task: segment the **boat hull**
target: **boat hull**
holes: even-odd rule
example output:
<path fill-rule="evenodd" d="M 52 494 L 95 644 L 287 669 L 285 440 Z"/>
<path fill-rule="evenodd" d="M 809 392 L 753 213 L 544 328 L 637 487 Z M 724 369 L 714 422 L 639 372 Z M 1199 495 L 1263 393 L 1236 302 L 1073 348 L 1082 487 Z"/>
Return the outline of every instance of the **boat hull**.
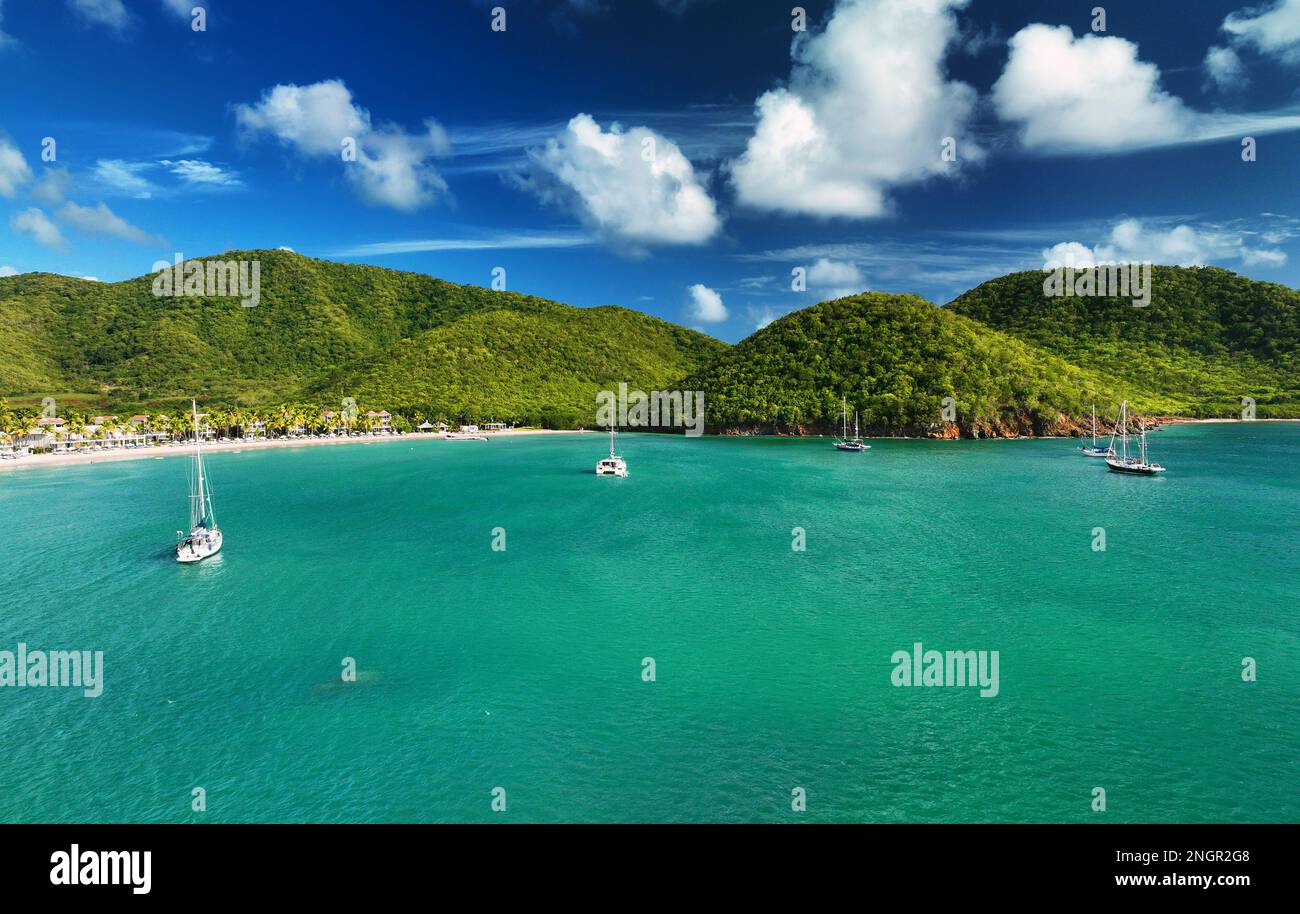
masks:
<path fill-rule="evenodd" d="M 864 445 L 856 445 L 842 442 L 838 442 L 834 445 L 836 449 L 843 452 L 860 453 L 870 449 L 870 446 Z"/>
<path fill-rule="evenodd" d="M 1106 458 L 1112 455 L 1109 449 L 1094 449 L 1086 446 L 1078 448 L 1080 452 L 1084 457 L 1099 458 Z"/>
<path fill-rule="evenodd" d="M 1136 464 L 1126 464 L 1117 461 L 1107 460 L 1108 469 L 1113 472 L 1129 475 L 1152 476 L 1165 472 L 1165 468 L 1158 465 Z"/>
<path fill-rule="evenodd" d="M 194 534 L 178 545 L 176 551 L 176 562 L 184 564 L 198 563 L 219 553 L 223 543 L 223 538 L 219 529 L 200 541 L 194 540 Z"/>
<path fill-rule="evenodd" d="M 622 478 L 627 478 L 628 472 L 625 462 L 620 458 L 602 459 L 596 466 L 595 473 L 598 476 L 606 476 Z"/>

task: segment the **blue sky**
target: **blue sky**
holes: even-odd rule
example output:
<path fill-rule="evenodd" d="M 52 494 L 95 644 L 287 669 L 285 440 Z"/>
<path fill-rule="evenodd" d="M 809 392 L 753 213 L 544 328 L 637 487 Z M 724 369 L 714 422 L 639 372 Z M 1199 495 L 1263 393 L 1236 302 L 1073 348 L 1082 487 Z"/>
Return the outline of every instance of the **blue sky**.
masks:
<path fill-rule="evenodd" d="M 426 272 L 457 282 L 487 285 L 501 266 L 509 288 L 579 305 L 622 304 L 735 341 L 779 314 L 860 289 L 915 292 L 941 303 L 986 279 L 1055 259 L 1214 263 L 1254 277 L 1300 287 L 1300 0 L 1107 3 L 1103 32 L 1088 3 L 1032 3 L 1009 0 L 846 0 L 805 3 L 806 31 L 795 33 L 791 0 L 527 0 L 345 3 L 219 0 L 0 0 L 0 273 L 43 270 L 114 281 L 147 273 L 158 260 L 284 245 L 311 256 Z M 1255 161 L 1243 161 L 1243 137 L 1255 138 Z M 807 290 L 792 290 L 793 269 L 805 270 Z M 505 8 L 505 31 L 493 30 L 494 7 Z M 205 7 L 202 31 L 195 31 L 194 7 Z"/>

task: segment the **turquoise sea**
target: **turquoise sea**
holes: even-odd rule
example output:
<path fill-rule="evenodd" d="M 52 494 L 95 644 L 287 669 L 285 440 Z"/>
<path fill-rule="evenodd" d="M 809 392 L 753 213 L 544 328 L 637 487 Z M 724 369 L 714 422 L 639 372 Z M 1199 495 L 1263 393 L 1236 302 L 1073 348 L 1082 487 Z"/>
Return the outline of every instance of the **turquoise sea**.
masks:
<path fill-rule="evenodd" d="M 78 689 L 0 688 L 0 820 L 10 822 L 613 822 L 1260 822 L 1300 820 L 1300 424 L 1175 426 L 1151 436 L 1153 457 L 1171 468 L 1163 479 L 1118 477 L 1065 441 L 875 441 L 868 455 L 838 454 L 827 441 L 622 436 L 630 479 L 597 479 L 591 470 L 607 446 L 600 435 L 466 442 L 417 441 L 212 454 L 208 460 L 226 546 L 219 558 L 198 566 L 177 566 L 169 550 L 187 515 L 184 457 L 0 473 L 0 648 L 103 650 L 104 695 L 88 700 Z M 999 695 L 981 699 L 977 689 L 893 687 L 891 655 L 918 642 L 927 649 L 999 651 Z M 356 658 L 357 682 L 340 678 L 345 657 Z M 206 812 L 191 811 L 193 788 L 206 790 Z M 1256 660 L 1258 681 L 1242 681 L 1244 657 Z M 1093 788 L 1106 789 L 1106 812 L 1092 811 Z M 793 789 L 806 791 L 807 811 L 791 810 Z M 791 549 L 793 528 L 805 530 L 806 552 Z M 505 788 L 506 811 L 491 810 L 495 787 Z M 655 681 L 642 681 L 643 658 L 654 658 Z M 1095 527 L 1105 528 L 1106 551 L 1094 551 Z M 505 551 L 491 549 L 496 527 L 505 529 Z"/>

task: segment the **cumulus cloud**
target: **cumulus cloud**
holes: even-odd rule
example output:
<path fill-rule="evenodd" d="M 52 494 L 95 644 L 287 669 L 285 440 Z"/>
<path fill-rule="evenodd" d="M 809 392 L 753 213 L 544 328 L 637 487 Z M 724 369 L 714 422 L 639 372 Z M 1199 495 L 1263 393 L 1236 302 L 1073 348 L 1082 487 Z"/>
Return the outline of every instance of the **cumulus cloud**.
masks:
<path fill-rule="evenodd" d="M 672 141 L 643 126 L 625 130 L 616 122 L 606 131 L 588 114 L 578 114 L 540 149 L 529 150 L 531 172 L 517 179 L 519 185 L 537 194 L 545 202 L 561 205 L 573 211 L 597 237 L 632 254 L 654 245 L 701 244 L 714 236 L 722 224 L 716 207 L 689 160 Z"/>
<path fill-rule="evenodd" d="M 1156 65 L 1138 60 L 1138 46 L 1125 39 L 1088 34 L 1076 39 L 1070 27 L 1033 24 L 1022 29 L 1011 39 L 1008 63 L 993 88 L 993 102 L 1000 118 L 1020 126 L 1022 144 L 1029 149 L 1108 150 L 1174 142 L 1191 132 L 1193 116 L 1180 100 L 1159 87 L 1160 74 Z"/>
<path fill-rule="evenodd" d="M 67 0 L 68 7 L 87 25 L 104 26 L 114 31 L 121 32 L 129 25 L 129 16 L 122 0 Z"/>
<path fill-rule="evenodd" d="M 890 189 L 938 175 L 955 173 L 956 163 L 942 160 L 945 138 L 955 139 L 959 161 L 979 161 L 984 152 L 964 134 L 977 98 L 973 87 L 947 78 L 943 59 L 959 32 L 954 11 L 964 7 L 968 0 L 842 0 L 821 34 L 800 33 L 792 46 L 793 67 L 788 86 L 765 92 L 756 102 L 758 124 L 743 154 L 731 164 L 731 176 L 740 202 L 758 209 L 825 217 L 865 218 L 887 213 Z"/>
<path fill-rule="evenodd" d="M 1300 117 L 1292 113 L 1211 114 L 1195 111 L 1161 88 L 1159 68 L 1138 58 L 1138 46 L 1122 38 L 1089 34 L 1077 39 L 1069 27 L 1031 24 L 1011 38 L 1008 61 L 991 94 L 994 107 L 1003 120 L 1018 126 L 1023 148 L 1046 153 L 1107 153 L 1297 129 Z M 1232 60 L 1217 54 L 1215 64 L 1227 79 Z"/>
<path fill-rule="evenodd" d="M 17 275 L 18 271 L 13 267 L 9 265 L 0 265 L 0 277 L 7 277 Z"/>
<path fill-rule="evenodd" d="M 58 227 L 39 208 L 31 208 L 17 213 L 11 217 L 10 228 L 17 233 L 28 235 L 40 244 L 51 249 L 60 250 L 66 248 L 66 242 Z"/>
<path fill-rule="evenodd" d="M 1179 224 L 1171 225 L 1153 224 L 1137 219 L 1125 219 L 1115 224 L 1101 242 L 1091 247 L 1076 241 L 1059 243 L 1042 251 L 1045 269 L 1063 266 L 1086 268 L 1105 263 L 1145 263 L 1190 266 L 1236 261 L 1248 266 L 1282 266 L 1286 261 L 1286 253 L 1278 249 L 1254 246 L 1252 233 L 1219 226 Z"/>
<path fill-rule="evenodd" d="M 1226 16 L 1221 28 L 1235 44 L 1252 46 L 1261 53 L 1274 57 L 1288 64 L 1300 64 L 1300 0 L 1277 0 L 1269 5 L 1243 9 Z"/>
<path fill-rule="evenodd" d="M 1232 90 L 1245 88 L 1248 83 L 1242 62 L 1236 51 L 1232 47 L 1214 46 L 1208 49 L 1203 62 L 1203 66 L 1209 83 L 1221 89 Z"/>
<path fill-rule="evenodd" d="M 691 319 L 704 323 L 719 323 L 728 319 L 728 311 L 720 294 L 714 290 L 702 284 L 694 284 L 688 288 L 689 302 L 689 315 Z"/>
<path fill-rule="evenodd" d="M 11 198 L 15 195 L 18 187 L 30 180 L 32 176 L 31 169 L 21 151 L 9 141 L 0 136 L 0 197 Z"/>
<path fill-rule="evenodd" d="M 808 270 L 808 285 L 810 289 L 826 299 L 840 298 L 860 293 L 866 289 L 866 281 L 856 263 L 820 258 Z"/>
<path fill-rule="evenodd" d="M 165 241 L 127 222 L 115 214 L 103 202 L 93 207 L 84 207 L 69 201 L 58 210 L 57 216 L 61 222 L 87 234 L 121 239 L 147 245 L 165 245 Z"/>
<path fill-rule="evenodd" d="M 422 133 L 409 133 L 397 125 L 374 126 L 369 112 L 355 104 L 351 93 L 342 80 L 334 79 L 303 86 L 292 84 L 278 85 L 264 92 L 260 101 L 254 105 L 240 104 L 234 107 L 237 123 L 247 136 L 268 135 L 307 157 L 337 157 L 345 167 L 345 174 L 363 200 L 405 211 L 419 209 L 447 192 L 447 185 L 432 163 L 434 159 L 450 155 L 452 149 L 443 128 L 433 119 L 425 120 Z M 351 141 L 348 151 L 355 159 L 344 157 L 346 141 Z"/>

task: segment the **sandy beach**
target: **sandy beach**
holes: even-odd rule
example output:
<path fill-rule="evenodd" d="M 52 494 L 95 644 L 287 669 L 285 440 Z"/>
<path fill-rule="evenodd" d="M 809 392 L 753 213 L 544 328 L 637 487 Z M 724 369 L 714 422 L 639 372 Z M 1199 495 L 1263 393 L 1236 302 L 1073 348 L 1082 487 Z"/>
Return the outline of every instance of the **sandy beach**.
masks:
<path fill-rule="evenodd" d="M 160 459 L 171 457 L 190 457 L 193 453 L 192 444 L 113 450 L 84 453 L 27 455 L 19 458 L 0 460 L 0 472 L 33 468 L 80 466 L 129 460 Z M 403 435 L 365 436 L 330 438 L 288 438 L 205 442 L 204 453 L 326 446 L 375 444 L 419 440 L 441 440 L 446 438 L 441 432 L 424 433 L 417 432 Z M 494 439 L 543 435 L 573 435 L 590 434 L 588 430 L 557 430 L 522 428 L 488 433 L 489 443 Z M 474 442 L 449 440 L 447 444 L 457 446 L 485 446 L 485 442 Z"/>

